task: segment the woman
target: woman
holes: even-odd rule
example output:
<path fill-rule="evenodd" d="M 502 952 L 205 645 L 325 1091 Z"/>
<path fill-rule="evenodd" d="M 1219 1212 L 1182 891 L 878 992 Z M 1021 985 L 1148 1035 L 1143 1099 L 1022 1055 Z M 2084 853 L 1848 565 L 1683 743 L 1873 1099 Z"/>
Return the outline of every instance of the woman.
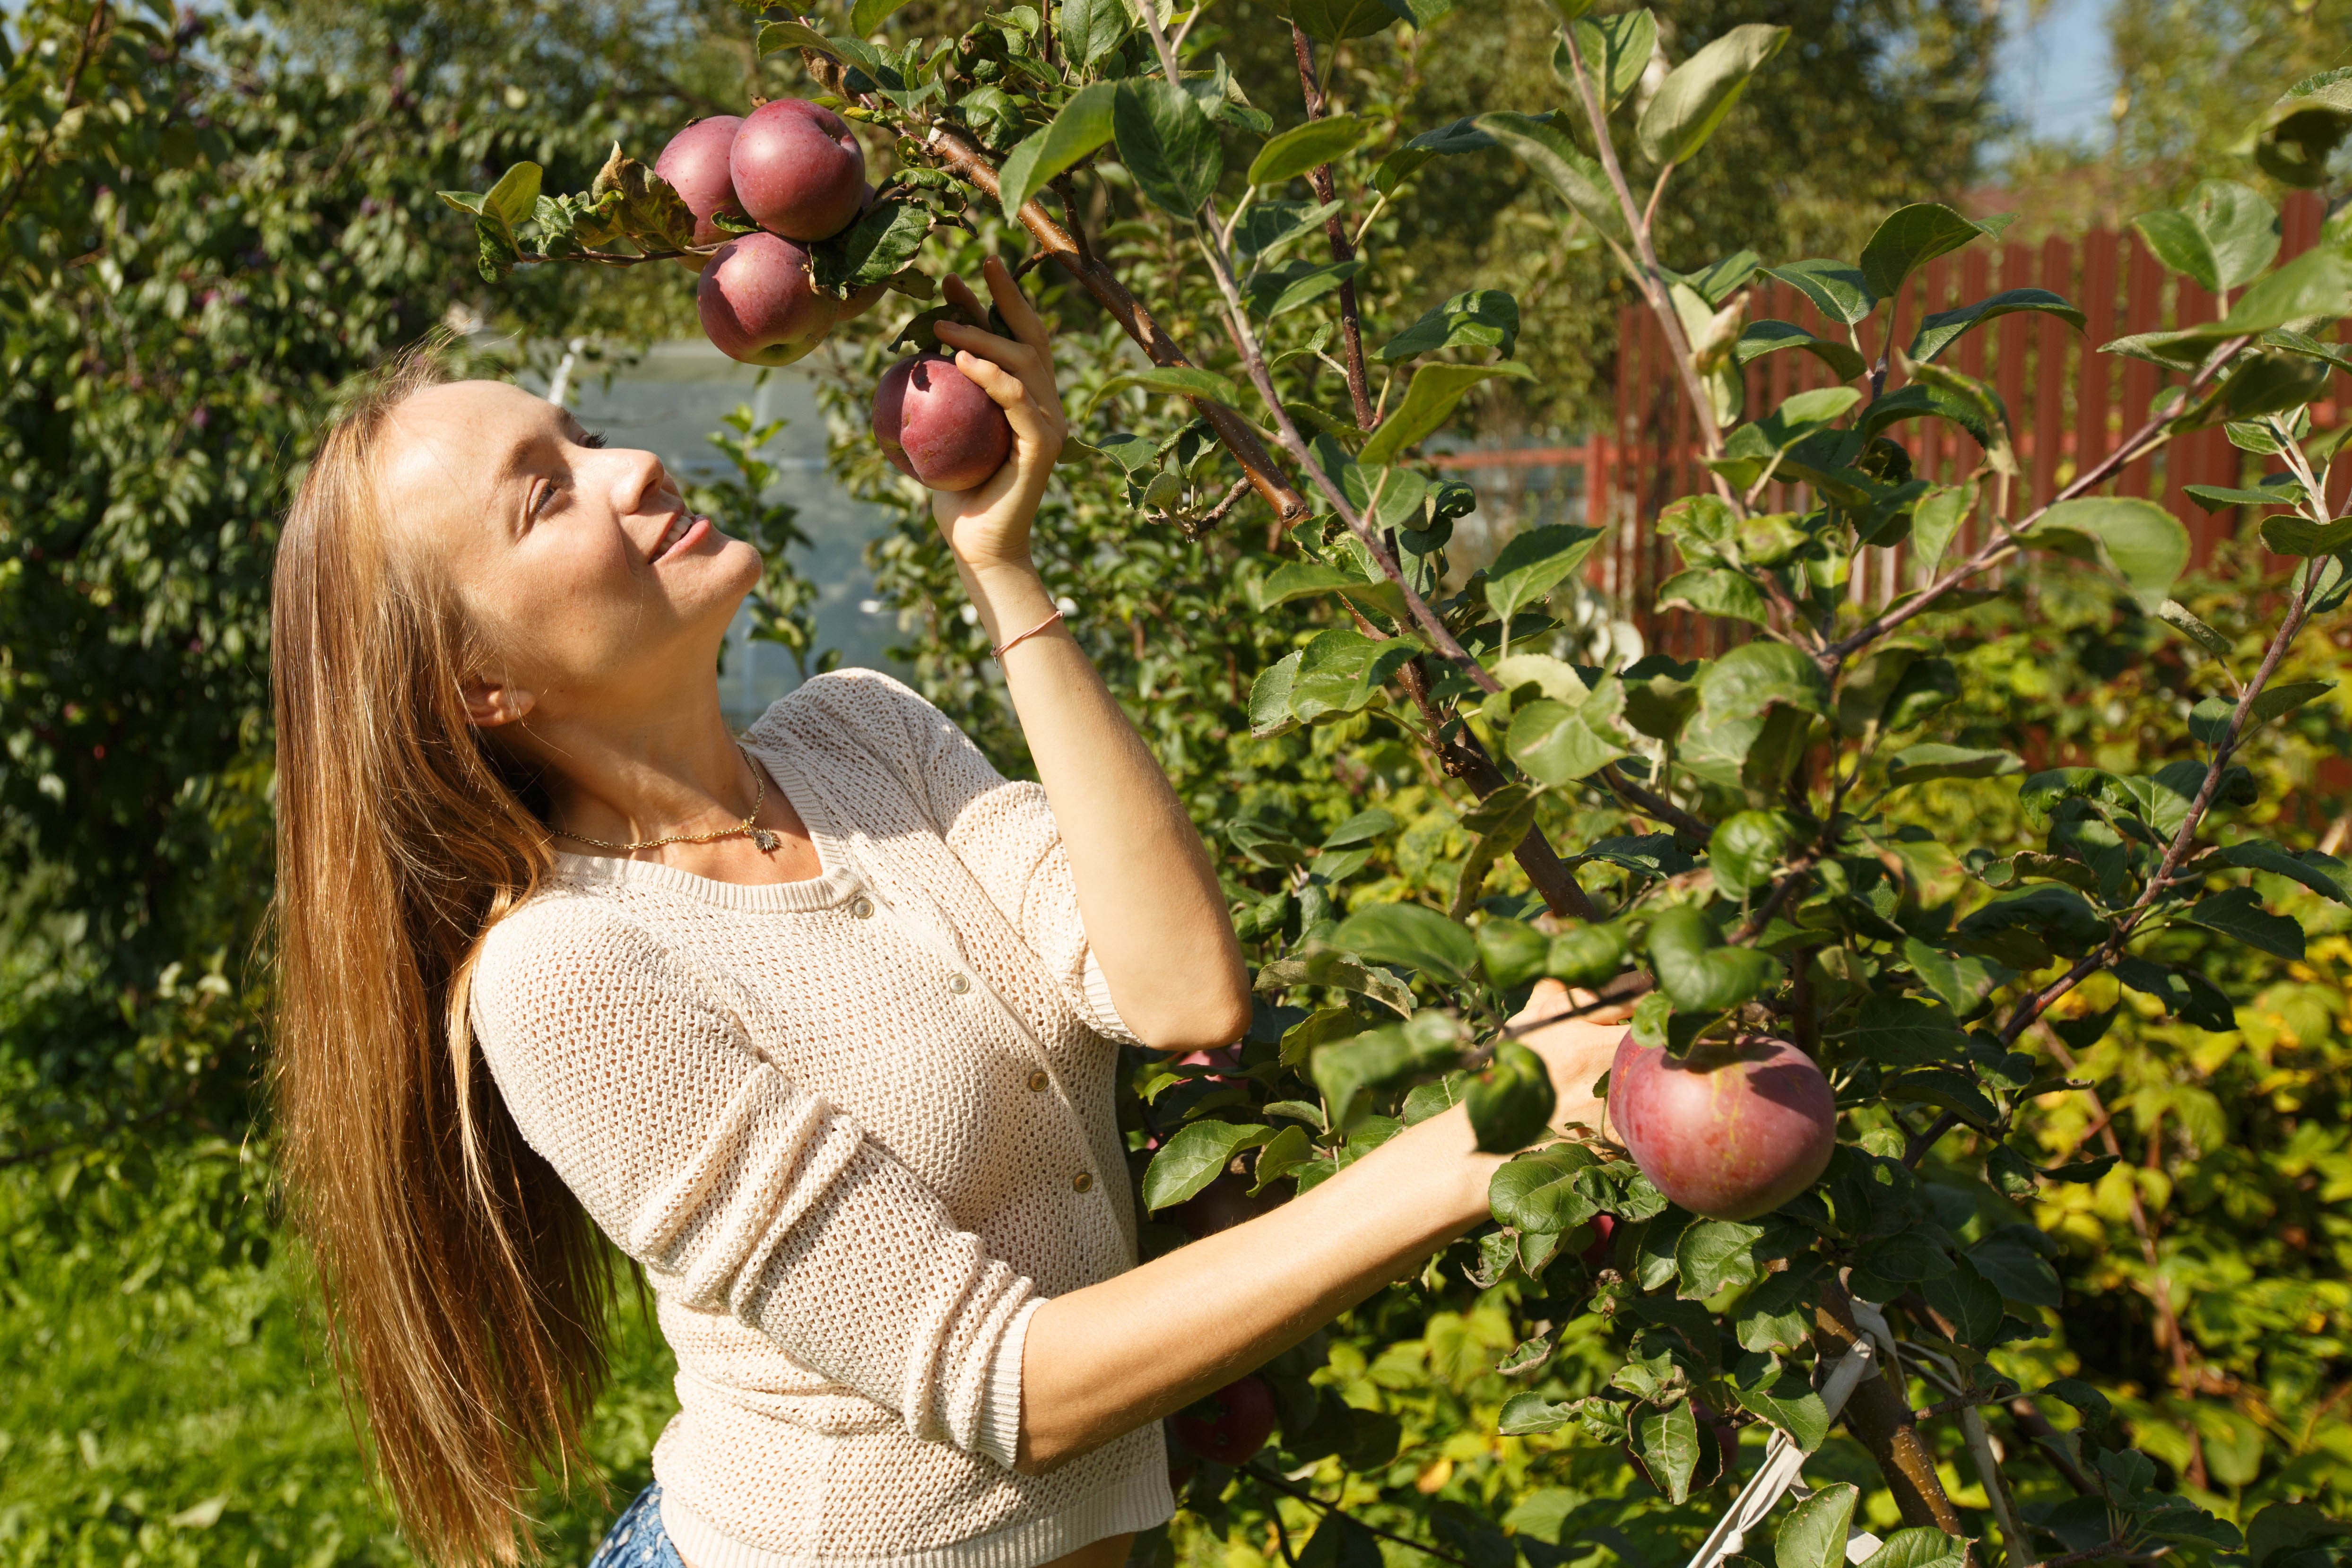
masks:
<path fill-rule="evenodd" d="M 1029 526 L 1065 434 L 1045 328 L 1000 263 L 986 281 L 1017 341 L 949 324 L 939 331 L 1013 424 L 1013 455 L 980 490 L 935 497 L 934 513 L 993 643 L 1043 785 L 1003 781 L 944 716 L 887 676 L 851 670 L 809 681 L 736 740 L 720 718 L 714 659 L 760 560 L 683 502 L 653 455 L 606 449 L 562 410 L 503 383 L 446 382 L 423 360 L 387 376 L 330 429 L 287 523 L 275 584 L 273 661 L 279 752 L 280 1079 L 292 1190 L 320 1257 L 336 1335 L 404 1521 L 430 1552 L 463 1562 L 512 1561 L 542 1467 L 571 1467 L 600 1372 L 606 1236 L 644 1269 L 677 1361 L 680 1411 L 655 1450 L 656 1483 L 613 1531 L 599 1561 L 719 1568 L 1111 1565 L 1172 1507 L 1158 1418 L 1221 1386 L 1418 1264 L 1483 1215 L 1489 1170 L 1460 1111 L 1423 1123 L 1277 1211 L 1136 1269 L 1133 1211 L 1111 1102 L 1116 1041 L 1181 1052 L 1231 1043 L 1250 1017 L 1245 976 L 1210 861 L 1166 780 L 1057 616 L 1029 560 Z M 1566 1022 L 1540 1033 L 1568 1119 L 1590 1122 L 1614 1031 Z"/>

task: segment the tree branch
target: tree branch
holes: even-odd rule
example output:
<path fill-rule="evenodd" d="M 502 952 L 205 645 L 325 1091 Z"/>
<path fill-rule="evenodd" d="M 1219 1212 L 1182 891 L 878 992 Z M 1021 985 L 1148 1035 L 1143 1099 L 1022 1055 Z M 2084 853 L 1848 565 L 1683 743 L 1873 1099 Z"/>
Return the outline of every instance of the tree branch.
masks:
<path fill-rule="evenodd" d="M 110 30 L 106 25 L 109 9 L 108 0 L 98 0 L 91 11 L 76 54 L 65 76 L 66 91 L 58 120 L 77 106 L 80 74 L 86 68 L 100 39 Z M 19 169 L 5 201 L 0 201 L 0 223 L 5 223 L 19 201 L 35 171 L 45 162 L 58 121 L 53 119 L 44 129 L 40 139 Z"/>
<path fill-rule="evenodd" d="M 1472 1568 L 1467 1562 L 1440 1549 L 1355 1519 L 1336 1503 L 1326 1501 L 1254 1463 L 1243 1467 L 1244 1472 L 1269 1489 L 1346 1519 L 1377 1537 L 1423 1553 L 1458 1568 Z"/>
<path fill-rule="evenodd" d="M 1370 433 L 1381 418 L 1371 401 L 1363 353 L 1360 309 L 1353 278 L 1342 282 L 1338 292 L 1347 382 L 1358 427 Z M 1295 21 L 1292 25 L 1295 57 L 1308 121 L 1323 119 L 1327 111 L 1325 98 L 1315 76 L 1311 41 Z M 1334 213 L 1324 224 L 1333 262 L 1345 263 L 1354 256 L 1343 213 Z M 1309 184 L 1318 203 L 1330 204 L 1338 198 L 1331 164 L 1318 165 L 1308 175 Z"/>
<path fill-rule="evenodd" d="M 1857 1385 L 1842 1412 L 1848 1429 L 1870 1455 L 1890 1490 L 1906 1526 L 1937 1528 L 1954 1537 L 1966 1533 L 1937 1473 L 1935 1457 L 1916 1432 L 1902 1385 L 1903 1375 L 1898 1365 L 1887 1364 Z M 1815 1311 L 1814 1343 L 1825 1366 L 1843 1357 L 1861 1337 L 1845 1289 L 1833 1280 L 1824 1282 Z"/>

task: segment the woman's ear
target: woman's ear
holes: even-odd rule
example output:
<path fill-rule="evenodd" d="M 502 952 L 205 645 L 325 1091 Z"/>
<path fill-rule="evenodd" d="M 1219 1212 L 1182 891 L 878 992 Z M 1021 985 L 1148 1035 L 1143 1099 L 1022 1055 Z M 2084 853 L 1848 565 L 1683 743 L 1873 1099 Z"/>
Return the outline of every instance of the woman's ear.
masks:
<path fill-rule="evenodd" d="M 472 677 L 460 685 L 469 722 L 478 728 L 488 729 L 515 722 L 527 715 L 536 704 L 536 693 L 514 685 L 481 677 Z"/>

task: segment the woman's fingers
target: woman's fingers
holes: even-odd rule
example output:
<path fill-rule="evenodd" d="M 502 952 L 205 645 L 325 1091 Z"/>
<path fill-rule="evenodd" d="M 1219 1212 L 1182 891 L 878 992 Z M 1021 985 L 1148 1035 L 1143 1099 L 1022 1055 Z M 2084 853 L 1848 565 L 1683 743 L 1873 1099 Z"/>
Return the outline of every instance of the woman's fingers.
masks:
<path fill-rule="evenodd" d="M 1003 261 L 992 256 L 983 262 L 983 275 L 1001 317 L 1014 334 L 1050 364 L 1050 337 L 1045 325 Z"/>
<path fill-rule="evenodd" d="M 1058 421 L 1038 406 L 1025 381 L 1004 368 L 971 352 L 959 352 L 955 358 L 956 367 L 983 391 L 999 405 L 1024 446 L 1050 446 L 1052 455 L 1058 455 L 1062 432 Z"/>

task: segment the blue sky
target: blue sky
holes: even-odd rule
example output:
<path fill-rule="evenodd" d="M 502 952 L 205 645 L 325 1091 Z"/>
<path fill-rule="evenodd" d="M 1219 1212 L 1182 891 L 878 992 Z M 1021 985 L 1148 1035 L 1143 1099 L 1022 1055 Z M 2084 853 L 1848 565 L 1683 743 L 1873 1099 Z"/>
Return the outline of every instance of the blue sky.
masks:
<path fill-rule="evenodd" d="M 2003 46 L 1997 81 L 2000 96 L 2034 134 L 2053 139 L 2074 140 L 2103 137 L 2110 124 L 2107 110 L 2115 88 L 2103 23 L 2107 0 L 2050 0 L 2037 22 L 2023 14 L 2032 0 L 2010 0 L 2017 8 Z"/>

